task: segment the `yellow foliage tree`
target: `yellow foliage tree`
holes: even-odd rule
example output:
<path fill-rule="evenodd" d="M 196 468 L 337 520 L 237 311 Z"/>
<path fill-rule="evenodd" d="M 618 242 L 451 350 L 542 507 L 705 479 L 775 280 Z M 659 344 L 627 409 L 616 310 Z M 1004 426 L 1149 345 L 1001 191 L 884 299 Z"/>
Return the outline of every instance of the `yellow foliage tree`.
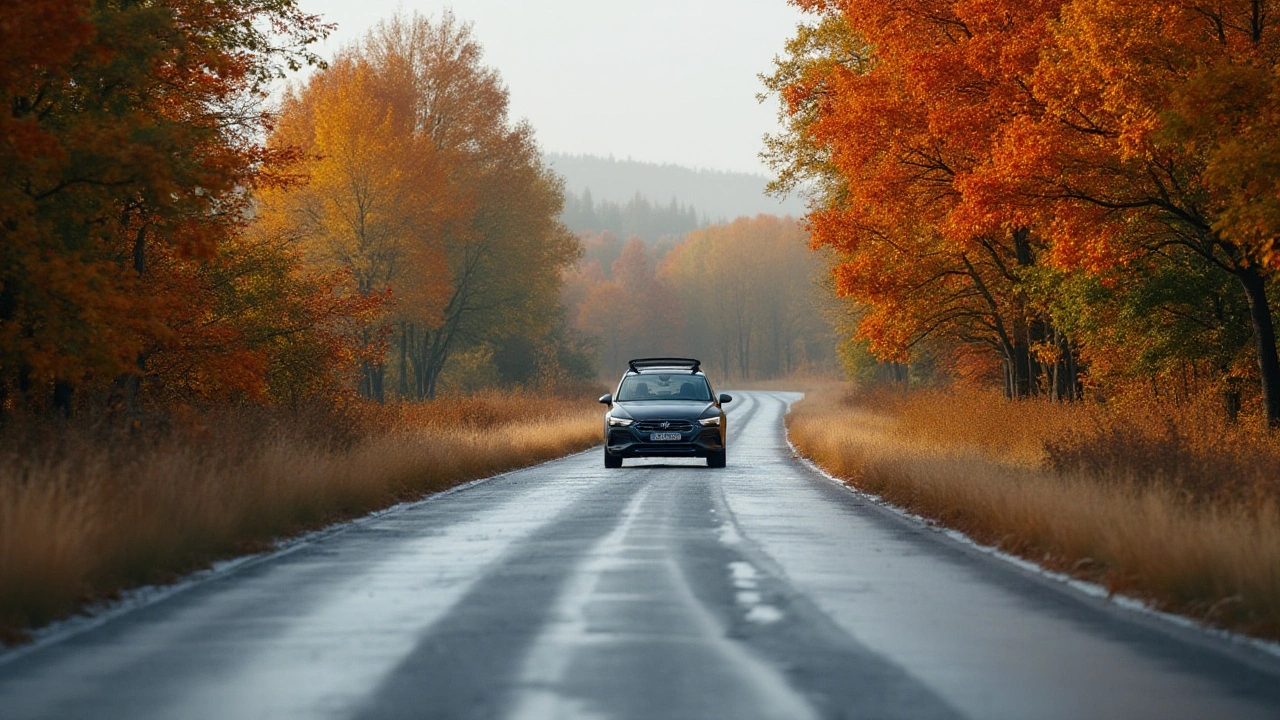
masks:
<path fill-rule="evenodd" d="M 413 88 L 388 81 L 363 59 L 347 54 L 303 90 L 286 100 L 275 141 L 302 148 L 304 186 L 262 193 L 260 221 L 289 227 L 311 261 L 322 268 L 345 271 L 350 280 L 349 291 L 362 297 L 389 296 L 388 312 L 360 331 L 368 353 L 361 372 L 361 392 L 380 400 L 385 394 L 382 340 L 393 321 L 409 321 L 438 327 L 451 285 L 441 232 L 453 208 L 444 165 L 428 134 L 417 127 L 413 111 Z"/>

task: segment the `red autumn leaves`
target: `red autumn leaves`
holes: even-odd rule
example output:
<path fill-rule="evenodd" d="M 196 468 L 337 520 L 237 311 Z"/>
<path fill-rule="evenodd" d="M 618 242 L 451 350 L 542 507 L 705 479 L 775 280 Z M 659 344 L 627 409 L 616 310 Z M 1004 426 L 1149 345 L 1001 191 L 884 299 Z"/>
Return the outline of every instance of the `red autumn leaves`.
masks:
<path fill-rule="evenodd" d="M 1252 375 L 1259 383 L 1263 410 L 1272 424 L 1280 419 L 1280 372 L 1267 294 L 1277 262 L 1274 244 L 1280 222 L 1274 151 L 1280 96 L 1280 28 L 1265 2 L 1153 3 L 1130 0 L 910 0 L 903 2 L 798 0 L 818 21 L 799 35 L 768 84 L 783 98 L 788 131 L 771 142 L 772 157 L 787 178 L 810 179 L 819 187 L 811 221 L 815 242 L 839 251 L 838 290 L 865 308 L 860 333 L 882 357 L 901 360 L 929 341 L 954 358 L 985 346 L 1000 363 L 1009 393 L 1072 396 L 1079 383 L 1067 360 L 1091 365 L 1093 386 L 1141 373 L 1167 373 L 1180 363 L 1199 363 L 1222 378 Z M 1213 357 L 1189 351 L 1137 361 L 1114 346 L 1117 337 L 1097 326 L 1126 320 L 1141 302 L 1154 302 L 1153 312 L 1199 316 L 1225 295 L 1232 296 L 1214 324 Z M 1173 320 L 1151 328 L 1136 320 L 1129 336 L 1157 346 L 1173 333 L 1193 333 Z M 1180 272 L 1185 293 L 1151 301 L 1153 281 Z M 1230 344 L 1242 323 L 1252 337 L 1251 348 Z"/>

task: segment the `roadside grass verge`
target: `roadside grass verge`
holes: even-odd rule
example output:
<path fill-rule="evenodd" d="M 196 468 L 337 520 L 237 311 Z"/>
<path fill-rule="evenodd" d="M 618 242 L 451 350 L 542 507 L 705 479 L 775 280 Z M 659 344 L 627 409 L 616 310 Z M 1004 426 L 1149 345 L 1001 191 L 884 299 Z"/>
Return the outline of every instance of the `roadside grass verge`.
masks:
<path fill-rule="evenodd" d="M 0 462 L 0 639 L 21 642 L 25 630 L 68 615 L 85 604 L 139 585 L 168 581 L 220 558 L 268 548 L 273 540 L 360 515 L 469 481 L 586 449 L 601 441 L 597 403 L 511 394 L 495 394 L 408 405 L 364 406 L 278 416 L 244 410 L 143 440 L 91 427 L 25 428 L 23 437 L 5 437 Z"/>
<path fill-rule="evenodd" d="M 852 485 L 1000 549 L 1148 601 L 1160 609 L 1187 615 L 1204 623 L 1260 637 L 1280 638 L 1280 442 L 1262 432 L 1223 425 L 1208 408 L 1131 407 L 1118 410 L 1030 401 L 1011 403 L 997 395 L 952 391 L 857 393 L 831 389 L 798 402 L 788 420 L 791 440 L 807 458 Z"/>

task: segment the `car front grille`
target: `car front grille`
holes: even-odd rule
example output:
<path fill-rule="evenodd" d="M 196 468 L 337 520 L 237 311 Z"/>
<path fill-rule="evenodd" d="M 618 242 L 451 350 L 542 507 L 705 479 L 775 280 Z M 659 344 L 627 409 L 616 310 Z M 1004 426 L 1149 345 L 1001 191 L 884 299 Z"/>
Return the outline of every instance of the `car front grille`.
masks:
<path fill-rule="evenodd" d="M 635 425 L 636 429 L 641 432 L 687 432 L 693 428 L 693 423 L 687 420 L 646 420 L 638 421 Z"/>

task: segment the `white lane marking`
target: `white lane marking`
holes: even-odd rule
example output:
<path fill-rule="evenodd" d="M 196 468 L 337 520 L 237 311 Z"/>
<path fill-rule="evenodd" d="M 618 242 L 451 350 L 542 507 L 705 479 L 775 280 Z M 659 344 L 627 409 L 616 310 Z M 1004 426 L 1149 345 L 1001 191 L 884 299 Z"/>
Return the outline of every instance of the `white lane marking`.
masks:
<path fill-rule="evenodd" d="M 759 624 L 768 625 L 779 621 L 784 617 L 781 611 L 770 605 L 761 604 L 752 607 L 745 616 L 748 621 Z"/>
<path fill-rule="evenodd" d="M 640 515 L 639 508 L 652 489 L 653 485 L 647 485 L 632 498 L 622 513 L 623 520 L 604 538 L 593 547 L 562 588 L 545 625 L 522 664 L 518 689 L 514 692 L 513 711 L 508 716 L 514 720 L 539 720 L 577 718 L 585 720 L 602 716 L 595 714 L 581 702 L 561 695 L 556 689 L 562 682 L 572 657 L 572 645 L 589 642 L 585 609 L 602 573 L 631 563 L 618 557 L 627 535 Z"/>
<path fill-rule="evenodd" d="M 744 561 L 735 561 L 728 564 L 736 587 L 749 589 L 757 586 L 756 578 L 758 574 L 755 567 L 749 563 Z"/>
<path fill-rule="evenodd" d="M 735 597 L 738 604 L 745 607 L 744 618 L 750 622 L 761 624 L 772 624 L 784 618 L 782 611 L 771 605 L 763 603 L 761 593 L 757 591 L 759 574 L 756 568 L 748 562 L 742 561 L 735 561 L 728 564 L 735 586 L 738 590 Z"/>
<path fill-rule="evenodd" d="M 772 605 L 763 603 L 761 594 L 755 591 L 758 586 L 759 571 L 745 560 L 728 563 L 734 584 L 738 591 L 735 597 L 738 604 L 745 607 L 744 619 L 755 624 L 768 625 L 782 620 L 785 616 L 781 610 Z M 720 542 L 727 545 L 736 545 L 742 543 L 743 539 L 731 512 L 728 520 L 722 523 L 718 529 Z M 740 443 L 743 436 L 759 434 L 756 425 L 772 422 L 761 413 L 763 406 L 744 424 L 738 426 L 735 437 Z M 745 458 L 749 462 L 764 444 L 752 441 L 739 456 Z M 802 395 L 784 393 L 782 399 L 772 395 L 765 396 L 773 400 L 783 400 L 788 406 Z M 745 410 L 759 404 L 756 392 L 742 395 L 749 402 L 741 408 Z"/>
<path fill-rule="evenodd" d="M 758 717 L 800 720 L 817 717 L 809 703 L 789 685 L 779 672 L 751 654 L 744 646 L 726 637 L 725 630 L 696 597 L 681 571 L 669 557 L 647 560 L 625 559 L 625 551 L 641 547 L 654 549 L 643 540 L 628 541 L 628 536 L 639 518 L 644 500 L 655 485 L 647 485 L 628 505 L 618 526 L 595 546 L 564 586 L 545 625 L 523 661 L 519 687 L 514 694 L 513 710 L 508 716 L 511 720 L 590 719 L 600 716 L 579 699 L 563 696 L 560 691 L 576 649 L 595 643 L 618 641 L 618 635 L 602 637 L 588 633 L 587 608 L 594 598 L 601 597 L 595 588 L 604 572 L 624 567 L 657 566 L 673 580 L 675 595 L 663 595 L 660 599 L 678 604 L 695 628 L 688 641 L 711 645 L 723 663 L 752 695 L 750 705 L 758 710 Z M 754 606 L 766 609 L 747 619 L 757 622 L 777 611 L 767 606 Z M 640 592 L 638 597 L 653 598 L 652 592 Z M 620 595 L 610 592 L 609 599 L 617 599 Z"/>

